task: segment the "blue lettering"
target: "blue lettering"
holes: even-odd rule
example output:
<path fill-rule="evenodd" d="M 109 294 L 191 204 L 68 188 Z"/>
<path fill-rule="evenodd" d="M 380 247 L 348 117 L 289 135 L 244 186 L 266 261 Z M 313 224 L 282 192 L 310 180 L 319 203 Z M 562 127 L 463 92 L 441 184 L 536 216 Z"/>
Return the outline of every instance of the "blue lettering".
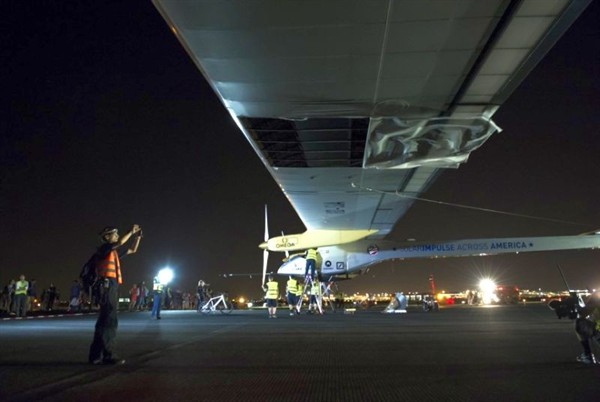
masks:
<path fill-rule="evenodd" d="M 504 249 L 508 250 L 515 249 L 526 249 L 528 245 L 524 242 L 498 242 L 496 243 L 492 243 L 491 245 L 491 249 Z"/>
<path fill-rule="evenodd" d="M 487 243 L 467 243 L 463 244 L 458 244 L 457 249 L 463 251 L 481 251 L 488 250 L 488 246 Z"/>

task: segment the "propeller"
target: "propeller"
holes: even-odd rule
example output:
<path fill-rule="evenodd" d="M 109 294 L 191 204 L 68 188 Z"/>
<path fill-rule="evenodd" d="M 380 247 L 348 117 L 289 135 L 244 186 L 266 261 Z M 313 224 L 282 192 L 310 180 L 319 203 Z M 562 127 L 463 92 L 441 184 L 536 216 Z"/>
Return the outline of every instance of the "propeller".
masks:
<path fill-rule="evenodd" d="M 265 247 L 263 251 L 263 260 L 262 281 L 262 286 L 264 286 L 265 282 L 266 273 L 269 253 L 266 247 Z M 268 227 L 268 223 L 267 206 L 265 203 L 265 226 L 264 239 L 265 243 L 268 242 L 269 238 Z"/>

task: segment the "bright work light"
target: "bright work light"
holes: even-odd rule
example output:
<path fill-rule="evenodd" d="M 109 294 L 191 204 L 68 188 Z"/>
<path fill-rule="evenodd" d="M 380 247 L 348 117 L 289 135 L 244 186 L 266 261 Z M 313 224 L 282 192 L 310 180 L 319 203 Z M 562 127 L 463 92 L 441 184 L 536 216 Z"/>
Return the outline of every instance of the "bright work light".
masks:
<path fill-rule="evenodd" d="M 496 285 L 494 281 L 486 278 L 481 280 L 479 285 L 483 304 L 490 304 L 494 302 L 498 302 L 498 299 L 495 293 L 496 289 Z"/>
<path fill-rule="evenodd" d="M 173 271 L 169 267 L 165 267 L 159 271 L 157 277 L 160 284 L 165 285 L 166 285 L 173 279 L 174 275 Z"/>

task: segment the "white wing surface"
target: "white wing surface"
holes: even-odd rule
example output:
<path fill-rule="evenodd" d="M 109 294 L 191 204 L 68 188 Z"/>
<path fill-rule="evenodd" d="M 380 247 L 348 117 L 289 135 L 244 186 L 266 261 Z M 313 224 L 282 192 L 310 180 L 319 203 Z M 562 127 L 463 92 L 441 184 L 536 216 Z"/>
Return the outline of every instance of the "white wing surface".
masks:
<path fill-rule="evenodd" d="M 413 199 L 428 188 L 441 168 L 455 168 L 499 129 L 491 122 L 492 115 L 589 3 L 588 0 L 184 0 L 152 0 L 163 17 L 224 104 L 308 229 L 377 229 L 379 238 L 386 235 L 409 208 Z"/>

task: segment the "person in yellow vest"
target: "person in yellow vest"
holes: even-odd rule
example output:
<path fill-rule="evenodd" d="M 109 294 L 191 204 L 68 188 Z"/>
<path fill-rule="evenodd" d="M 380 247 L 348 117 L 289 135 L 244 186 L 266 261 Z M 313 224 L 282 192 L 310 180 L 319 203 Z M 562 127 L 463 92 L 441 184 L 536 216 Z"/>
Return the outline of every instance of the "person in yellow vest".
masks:
<path fill-rule="evenodd" d="M 298 282 L 297 286 L 297 290 L 296 294 L 297 298 L 296 309 L 296 314 L 300 314 L 301 309 L 303 300 L 304 290 L 304 286 L 302 283 Z"/>
<path fill-rule="evenodd" d="M 290 316 L 294 316 L 297 312 L 296 307 L 298 298 L 297 297 L 297 292 L 298 284 L 297 280 L 290 275 L 286 285 L 286 293 L 288 305 L 289 306 Z"/>
<path fill-rule="evenodd" d="M 314 280 L 316 267 L 317 254 L 317 250 L 313 248 L 311 248 L 306 251 L 306 257 L 305 278 L 309 276 L 309 272 L 310 274 L 310 278 Z"/>
<path fill-rule="evenodd" d="M 277 318 L 276 316 L 277 304 L 277 300 L 279 296 L 279 292 L 278 283 L 274 279 L 272 274 L 269 274 L 267 283 L 263 287 L 263 289 L 266 293 L 265 297 L 267 309 L 269 314 L 269 318 Z"/>
<path fill-rule="evenodd" d="M 27 293 L 29 285 L 28 281 L 25 280 L 25 276 L 21 274 L 20 280 L 16 282 L 15 287 L 15 291 L 14 295 L 15 299 L 15 312 L 17 317 L 25 317 L 27 312 Z"/>
<path fill-rule="evenodd" d="M 321 293 L 321 284 L 317 278 L 315 278 L 312 284 L 310 291 L 310 298 L 309 313 L 315 313 L 322 314 L 320 303 Z"/>
<path fill-rule="evenodd" d="M 101 285 L 99 301 L 100 309 L 95 327 L 94 337 L 89 351 L 88 360 L 91 364 L 97 365 L 102 364 L 123 364 L 125 361 L 114 356 L 113 352 L 118 322 L 117 312 L 118 308 L 118 287 L 122 282 L 120 259 L 137 251 L 141 237 L 141 228 L 137 225 L 133 225 L 132 229 L 120 238 L 116 227 L 105 227 L 100 235 L 104 243 L 99 248 L 97 252 L 96 272 Z M 130 248 L 119 253 L 118 248 L 123 246 L 134 234 L 138 234 Z"/>

